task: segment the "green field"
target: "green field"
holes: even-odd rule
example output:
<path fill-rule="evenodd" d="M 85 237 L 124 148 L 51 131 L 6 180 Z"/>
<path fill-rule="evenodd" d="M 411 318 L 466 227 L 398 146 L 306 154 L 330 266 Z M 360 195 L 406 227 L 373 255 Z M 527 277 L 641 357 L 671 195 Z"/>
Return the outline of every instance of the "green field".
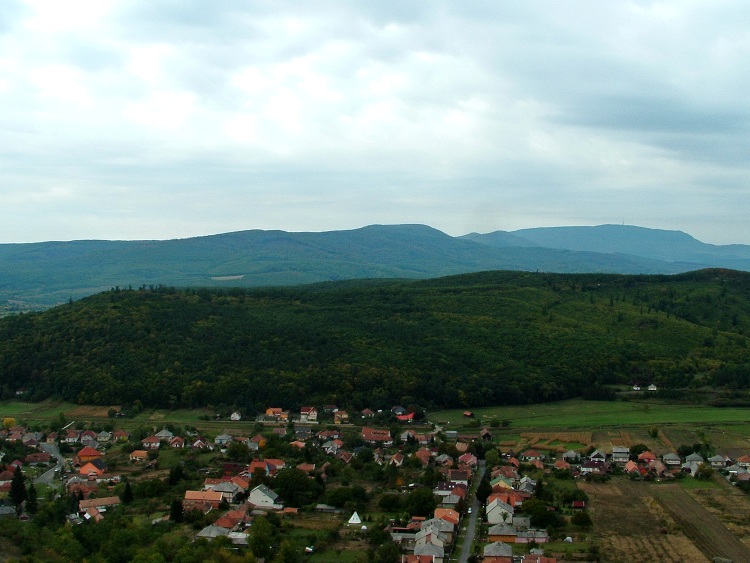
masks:
<path fill-rule="evenodd" d="M 13 417 L 19 422 L 22 420 L 28 423 L 42 423 L 58 418 L 60 413 L 66 413 L 76 408 L 76 406 L 70 403 L 48 400 L 37 403 L 31 403 L 19 401 L 9 401 L 0 403 L 0 418 Z"/>
<path fill-rule="evenodd" d="M 482 425 L 486 424 L 492 419 L 511 420 L 510 428 L 516 432 L 526 429 L 594 429 L 604 427 L 629 427 L 649 425 L 688 424 L 740 424 L 747 425 L 750 421 L 750 408 L 720 408 L 707 406 L 670 404 L 655 402 L 616 401 L 610 402 L 588 401 L 576 399 L 560 402 L 520 406 L 509 406 L 474 409 L 475 419 Z M 463 416 L 463 410 L 445 410 L 428 413 L 429 420 L 447 429 L 459 429 L 471 427 L 471 419 Z M 498 433 L 502 435 L 502 428 L 497 428 Z"/>

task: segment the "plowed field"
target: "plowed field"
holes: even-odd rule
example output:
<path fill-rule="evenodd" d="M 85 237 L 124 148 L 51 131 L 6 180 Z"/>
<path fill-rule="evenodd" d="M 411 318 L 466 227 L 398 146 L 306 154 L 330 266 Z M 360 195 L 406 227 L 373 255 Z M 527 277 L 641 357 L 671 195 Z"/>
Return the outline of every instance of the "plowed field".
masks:
<path fill-rule="evenodd" d="M 589 506 L 594 523 L 594 533 L 601 540 L 600 550 L 602 561 L 615 563 L 636 562 L 707 562 L 716 556 L 728 558 L 736 562 L 750 562 L 750 549 L 742 543 L 738 537 L 740 530 L 730 529 L 715 515 L 677 484 L 660 484 L 619 480 L 604 484 L 594 484 L 582 483 L 578 486 L 589 494 Z M 746 504 L 748 500 L 743 497 L 734 499 Z M 729 491 L 722 490 L 725 496 Z"/>

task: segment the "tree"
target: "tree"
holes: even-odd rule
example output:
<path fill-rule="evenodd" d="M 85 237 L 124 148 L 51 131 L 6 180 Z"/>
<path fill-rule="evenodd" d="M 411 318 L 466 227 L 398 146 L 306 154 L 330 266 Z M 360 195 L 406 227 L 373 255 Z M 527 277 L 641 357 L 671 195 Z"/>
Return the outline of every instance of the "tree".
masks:
<path fill-rule="evenodd" d="M 436 504 L 435 498 L 431 489 L 425 488 L 418 488 L 411 492 L 408 496 L 406 503 L 406 508 L 411 516 L 428 516 L 435 510 Z"/>
<path fill-rule="evenodd" d="M 170 471 L 168 479 L 168 483 L 170 487 L 176 485 L 184 476 L 184 470 L 182 465 L 179 464 L 170 469 Z"/>
<path fill-rule="evenodd" d="M 170 520 L 178 523 L 182 521 L 184 514 L 184 509 L 182 501 L 178 498 L 175 498 L 172 502 L 170 506 Z"/>
<path fill-rule="evenodd" d="M 488 467 L 492 468 L 498 464 L 500 460 L 500 455 L 496 449 L 491 449 L 485 453 L 485 459 Z"/>
<path fill-rule="evenodd" d="M 294 545 L 287 540 L 283 540 L 280 545 L 279 552 L 273 560 L 274 563 L 300 563 L 302 560 L 302 556 L 298 549 L 295 549 Z"/>
<path fill-rule="evenodd" d="M 32 514 L 36 514 L 38 508 L 37 495 L 37 491 L 33 482 L 31 479 L 27 490 L 26 501 L 26 509 L 28 513 Z"/>
<path fill-rule="evenodd" d="M 705 463 L 701 463 L 698 468 L 695 474 L 695 478 L 701 480 L 709 480 L 713 477 L 714 470 L 709 464 Z"/>
<path fill-rule="evenodd" d="M 253 554 L 258 558 L 262 558 L 269 559 L 272 553 L 273 536 L 274 532 L 273 527 L 269 522 L 266 517 L 262 516 L 256 518 L 251 529 L 251 536 L 249 544 Z"/>
<path fill-rule="evenodd" d="M 485 474 L 485 478 L 482 479 L 477 487 L 476 497 L 482 504 L 486 503 L 487 499 L 492 493 L 492 487 L 490 481 Z"/>
<path fill-rule="evenodd" d="M 25 478 L 20 468 L 16 467 L 11 483 L 10 496 L 12 502 L 16 508 L 16 512 L 20 515 L 23 502 L 27 499 L 27 491 L 25 485 Z"/>
<path fill-rule="evenodd" d="M 125 504 L 131 504 L 134 499 L 133 491 L 129 482 L 130 481 L 126 481 L 125 484 L 122 497 L 122 502 Z"/>
<path fill-rule="evenodd" d="M 323 487 L 313 479 L 310 479 L 306 473 L 296 468 L 287 468 L 278 473 L 274 480 L 274 491 L 280 496 L 283 501 L 284 505 L 298 507 L 311 503 L 319 498 L 323 491 Z"/>
<path fill-rule="evenodd" d="M 571 523 L 578 527 L 587 528 L 591 526 L 593 522 L 588 512 L 584 511 L 579 511 L 574 514 L 571 518 Z"/>
<path fill-rule="evenodd" d="M 2 422 L 3 426 L 6 430 L 11 428 L 16 425 L 16 419 L 11 417 L 5 417 Z"/>

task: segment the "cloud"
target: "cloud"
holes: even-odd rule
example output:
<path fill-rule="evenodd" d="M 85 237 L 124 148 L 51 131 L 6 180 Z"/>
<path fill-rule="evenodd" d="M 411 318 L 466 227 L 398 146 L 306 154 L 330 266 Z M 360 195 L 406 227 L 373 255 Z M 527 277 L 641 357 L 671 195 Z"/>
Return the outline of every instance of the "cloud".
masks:
<path fill-rule="evenodd" d="M 750 74 L 750 38 L 745 25 L 750 9 L 744 2 L 568 2 L 564 9 L 553 3 L 353 2 L 346 3 L 147 1 L 50 3 L 32 0 L 4 5 L 0 20 L 0 198 L 9 204 L 0 209 L 0 241 L 88 238 L 170 238 L 249 228 L 320 230 L 358 227 L 368 223 L 425 222 L 452 234 L 555 224 L 629 223 L 684 230 L 709 242 L 749 242 L 741 211 L 750 203 L 747 156 L 749 145 L 746 93 Z"/>

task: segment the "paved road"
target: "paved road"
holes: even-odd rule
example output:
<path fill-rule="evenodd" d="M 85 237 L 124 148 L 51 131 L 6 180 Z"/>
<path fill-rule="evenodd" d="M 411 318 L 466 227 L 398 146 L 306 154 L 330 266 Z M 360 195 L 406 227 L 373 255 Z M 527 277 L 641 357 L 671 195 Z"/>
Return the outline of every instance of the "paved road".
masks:
<path fill-rule="evenodd" d="M 481 506 L 479 500 L 473 495 L 471 507 L 471 513 L 468 524 L 466 529 L 461 552 L 459 558 L 459 563 L 467 563 L 468 559 L 472 554 L 472 551 L 476 529 L 476 525 Z M 475 483 L 479 483 L 484 476 L 485 472 L 485 460 L 480 460 Z"/>
<path fill-rule="evenodd" d="M 63 467 L 63 457 L 57 446 L 53 444 L 42 443 L 40 446 L 42 450 L 50 454 L 55 461 L 56 459 L 56 465 L 41 475 L 34 479 L 34 483 L 37 484 L 43 483 L 48 485 L 53 483 L 55 479 L 60 473 Z M 61 470 L 56 472 L 57 469 Z"/>

